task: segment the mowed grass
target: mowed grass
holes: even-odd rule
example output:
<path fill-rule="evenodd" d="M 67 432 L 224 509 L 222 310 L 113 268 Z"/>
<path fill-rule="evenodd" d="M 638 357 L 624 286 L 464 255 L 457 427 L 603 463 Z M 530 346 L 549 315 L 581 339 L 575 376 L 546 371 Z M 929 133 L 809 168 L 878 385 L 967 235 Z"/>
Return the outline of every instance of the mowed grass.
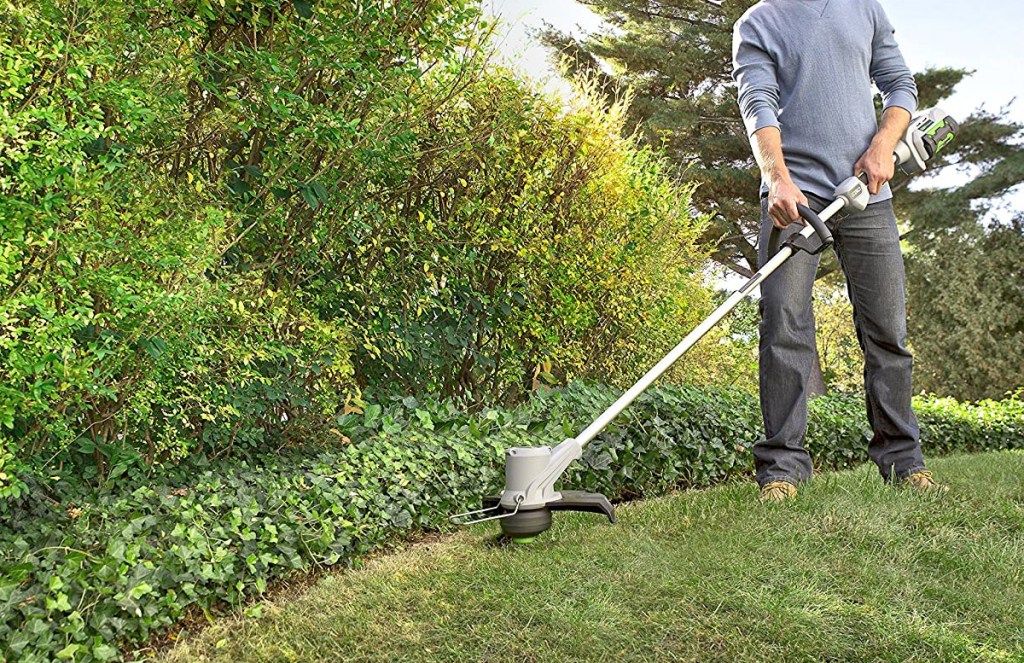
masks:
<path fill-rule="evenodd" d="M 740 483 L 620 506 L 616 526 L 589 514 L 556 514 L 553 528 L 530 546 L 497 546 L 493 527 L 478 526 L 433 544 L 422 544 L 373 560 L 364 569 L 327 576 L 304 593 L 262 604 L 262 617 L 223 619 L 194 638 L 183 638 L 165 661 L 739 661 L 1024 661 L 1024 454 L 1008 452 L 935 460 L 931 467 L 953 489 L 948 495 L 923 495 L 882 485 L 873 467 L 817 477 L 792 504 L 758 505 L 754 484 Z"/>

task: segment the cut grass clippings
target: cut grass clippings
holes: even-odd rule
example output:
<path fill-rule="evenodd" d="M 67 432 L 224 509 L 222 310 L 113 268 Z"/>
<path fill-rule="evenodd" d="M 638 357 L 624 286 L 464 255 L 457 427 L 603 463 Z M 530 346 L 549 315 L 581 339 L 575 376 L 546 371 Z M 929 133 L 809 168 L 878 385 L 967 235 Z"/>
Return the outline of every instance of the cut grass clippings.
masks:
<path fill-rule="evenodd" d="M 329 575 L 303 594 L 260 604 L 261 618 L 224 618 L 194 638 L 185 637 L 163 659 L 166 663 L 201 661 L 664 661 L 697 660 L 1024 661 L 1024 453 L 1006 452 L 947 458 L 931 462 L 938 477 L 952 487 L 949 495 L 921 494 L 882 485 L 873 467 L 817 477 L 792 504 L 760 505 L 753 484 L 740 483 L 620 506 L 616 526 L 589 514 L 556 514 L 554 527 L 529 546 L 497 545 L 494 524 L 477 526 L 442 541 L 374 559 L 361 570 Z"/>

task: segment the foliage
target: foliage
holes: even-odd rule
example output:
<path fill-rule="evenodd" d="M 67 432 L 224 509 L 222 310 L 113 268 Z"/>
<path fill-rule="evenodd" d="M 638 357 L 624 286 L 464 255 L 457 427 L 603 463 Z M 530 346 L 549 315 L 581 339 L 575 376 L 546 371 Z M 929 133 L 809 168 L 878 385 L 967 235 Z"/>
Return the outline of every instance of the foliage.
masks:
<path fill-rule="evenodd" d="M 5 453 L 40 464 L 75 453 L 92 456 L 98 478 L 118 474 L 138 461 L 179 458 L 197 449 L 230 450 L 234 445 L 279 440 L 288 420 L 308 425 L 339 410 L 354 388 L 349 360 L 350 334 L 344 322 L 319 316 L 297 287 L 318 265 L 303 261 L 340 228 L 322 205 L 347 180 L 372 158 L 393 165 L 386 153 L 406 150 L 405 125 L 391 120 L 408 105 L 423 64 L 452 57 L 477 12 L 461 4 L 413 2 L 318 6 L 314 15 L 312 3 L 135 3 L 48 1 L 30 5 L 6 3 L 0 10 L 0 109 L 0 330 L 0 417 Z M 368 148 L 354 131 L 363 122 L 388 128 Z"/>
<path fill-rule="evenodd" d="M 933 393 L 976 399 L 997 397 L 1007 390 L 1024 384 L 1024 270 L 1024 218 L 1011 224 L 995 225 L 987 230 L 965 228 L 955 234 L 937 234 L 924 246 L 907 257 L 908 276 L 913 286 L 908 301 L 910 312 L 909 329 L 920 365 L 915 374 L 915 386 Z"/>
<path fill-rule="evenodd" d="M 758 347 L 760 317 L 757 300 L 748 297 L 740 300 L 730 313 L 724 318 L 695 346 L 678 362 L 685 366 L 685 373 L 679 377 L 672 376 L 669 382 L 682 383 L 709 388 L 735 388 L 756 395 L 758 391 Z M 713 306 L 717 307 L 732 295 L 732 291 L 718 290 L 713 299 Z"/>
<path fill-rule="evenodd" d="M 655 153 L 622 136 L 622 106 L 604 109 L 594 96 L 584 96 L 568 111 L 503 70 L 496 68 L 464 88 L 456 100 L 426 115 L 413 132 L 419 154 L 402 181 L 392 184 L 379 205 L 379 221 L 366 244 L 335 250 L 334 255 L 357 253 L 353 267 L 314 284 L 321 312 L 345 311 L 366 339 L 355 354 L 360 380 L 380 393 L 432 393 L 476 403 L 514 403 L 539 383 L 564 382 L 578 377 L 619 381 L 652 364 L 707 312 L 707 297 L 699 273 L 706 255 L 695 245 L 703 224 L 689 211 L 690 188 L 673 182 Z"/>
<path fill-rule="evenodd" d="M 829 288 L 826 284 L 819 282 L 816 287 L 813 303 L 816 331 L 816 341 L 824 382 L 829 392 L 858 393 L 863 392 L 863 376 L 864 360 L 853 322 L 853 308 L 845 289 Z"/>
<path fill-rule="evenodd" d="M 564 390 L 543 393 L 515 411 L 491 409 L 470 416 L 448 402 L 421 401 L 408 397 L 366 407 L 363 415 L 349 414 L 338 421 L 338 444 L 324 450 L 293 448 L 279 455 L 224 459 L 206 464 L 197 456 L 176 467 L 151 476 L 132 470 L 102 491 L 86 488 L 77 477 L 60 480 L 49 497 L 36 490 L 20 497 L 0 529 L 0 655 L 24 661 L 117 659 L 190 610 L 212 611 L 264 592 L 269 581 L 296 571 L 344 562 L 404 530 L 441 526 L 450 513 L 473 507 L 482 494 L 500 489 L 502 449 L 509 446 L 559 442 L 597 414 L 616 395 L 612 388 L 575 384 Z M 614 499 L 658 494 L 672 488 L 702 485 L 750 472 L 750 446 L 761 428 L 754 397 L 737 391 L 702 392 L 692 388 L 658 387 L 644 394 L 621 420 L 596 439 L 566 477 L 566 485 L 605 492 Z M 946 399 L 916 399 L 928 454 L 1024 447 L 1024 406 L 1020 394 L 1004 401 L 963 404 Z M 865 460 L 864 418 L 859 398 L 825 397 L 812 402 L 809 445 L 821 467 L 848 467 Z M 343 444 L 342 432 L 354 441 Z"/>
<path fill-rule="evenodd" d="M 693 198 L 698 209 L 712 217 L 704 237 L 714 248 L 714 260 L 748 278 L 756 269 L 756 238 L 760 216 L 757 189 L 759 179 L 739 117 L 731 76 L 732 24 L 755 0 L 713 4 L 702 0 L 675 0 L 656 4 L 635 0 L 596 0 L 586 4 L 606 19 L 609 30 L 581 40 L 552 28 L 542 32 L 541 39 L 559 55 L 570 73 L 586 72 L 598 78 L 609 102 L 629 89 L 632 98 L 625 130 L 636 131 L 646 143 L 664 150 L 684 180 L 699 183 Z"/>
<path fill-rule="evenodd" d="M 652 360 L 707 311 L 698 271 L 705 254 L 695 244 L 703 223 L 690 212 L 690 188 L 674 182 L 654 153 L 621 136 L 623 110 L 585 102 L 567 111 L 483 60 L 490 29 L 473 2 L 280 3 L 273 0 L 222 4 L 48 0 L 0 7 L 0 217 L 0 429 L 4 470 L 0 498 L 17 494 L 28 475 L 61 474 L 68 465 L 100 482 L 140 464 L 177 461 L 195 452 L 225 454 L 322 434 L 337 414 L 359 409 L 361 388 L 376 393 L 437 393 L 475 403 L 520 400 L 538 385 L 579 377 L 619 380 Z"/>

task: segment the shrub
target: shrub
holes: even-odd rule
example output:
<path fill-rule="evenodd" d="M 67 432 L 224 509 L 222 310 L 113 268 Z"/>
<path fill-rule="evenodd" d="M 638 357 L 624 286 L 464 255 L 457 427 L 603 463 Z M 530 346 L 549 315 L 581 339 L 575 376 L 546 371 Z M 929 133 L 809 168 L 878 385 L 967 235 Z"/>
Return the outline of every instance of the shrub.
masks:
<path fill-rule="evenodd" d="M 651 364 L 707 314 L 709 297 L 699 278 L 706 254 L 696 243 L 704 224 L 690 210 L 691 187 L 672 182 L 657 154 L 622 136 L 623 104 L 605 109 L 596 93 L 585 94 L 568 110 L 503 69 L 491 68 L 449 103 L 423 116 L 413 131 L 418 157 L 399 181 L 375 183 L 375 190 L 388 191 L 374 207 L 358 212 L 374 229 L 359 241 L 337 246 L 336 253 L 353 256 L 336 278 L 315 282 L 320 311 L 341 316 L 363 336 L 355 357 L 362 384 L 380 393 L 434 393 L 476 404 L 515 404 L 535 386 L 582 378 L 614 382 Z"/>
<path fill-rule="evenodd" d="M 399 399 L 339 418 L 337 435 L 346 434 L 354 441 L 321 450 L 293 448 L 281 454 L 203 462 L 199 456 L 159 474 L 145 475 L 133 470 L 101 492 L 70 478 L 57 482 L 50 497 L 35 491 L 21 496 L 0 529 L 0 656 L 23 661 L 116 659 L 180 618 L 187 608 L 211 611 L 262 593 L 269 581 L 297 571 L 344 562 L 405 530 L 444 526 L 448 514 L 474 507 L 483 494 L 499 490 L 504 447 L 556 442 L 575 433 L 618 394 L 612 388 L 575 384 L 564 390 L 544 393 L 514 411 L 491 409 L 469 416 L 450 403 Z M 750 472 L 750 448 L 759 431 L 756 401 L 740 391 L 701 392 L 691 388 L 658 387 L 644 394 L 621 419 L 586 448 L 584 459 L 568 472 L 564 485 L 604 492 L 614 499 L 657 494 L 671 488 L 699 486 Z M 916 399 L 927 453 L 1024 448 L 1024 402 L 1019 394 L 1004 401 L 962 404 L 944 399 Z M 820 467 L 848 467 L 867 458 L 862 405 L 852 397 L 823 397 L 812 402 L 809 444 Z"/>
<path fill-rule="evenodd" d="M 381 181 L 410 155 L 409 123 L 397 119 L 432 108 L 418 82 L 425 68 L 444 61 L 456 80 L 466 59 L 455 52 L 476 38 L 479 10 L 468 3 L 407 1 L 358 5 L 267 1 L 182 3 L 48 0 L 0 5 L 0 313 L 0 446 L 6 474 L 47 476 L 63 465 L 93 458 L 92 475 L 101 481 L 141 462 L 174 461 L 198 450 L 221 452 L 301 436 L 333 417 L 356 391 L 349 353 L 359 338 L 341 317 L 322 314 L 302 287 L 349 258 L 347 241 L 369 229 L 347 220 L 353 205 L 365 203 L 366 171 Z M 22 490 L 14 479 L 0 479 L 0 497 Z M 436 84 L 430 93 L 454 92 Z"/>
<path fill-rule="evenodd" d="M 501 69 L 485 71 L 479 47 L 489 34 L 476 3 L 423 0 L 365 4 L 253 2 L 185 3 L 48 0 L 0 8 L 0 218 L 0 432 L 10 477 L 46 476 L 59 467 L 91 459 L 90 477 L 102 482 L 136 465 L 178 461 L 197 451 L 225 454 L 317 435 L 367 387 L 378 393 L 436 393 L 474 403 L 518 401 L 538 385 L 578 377 L 615 381 L 654 359 L 707 311 L 698 271 L 705 254 L 694 244 L 703 224 L 689 212 L 690 188 L 673 182 L 654 153 L 621 136 L 622 105 L 607 112 L 593 95 L 568 112 Z M 12 495 L 25 485 L 0 479 L 0 495 Z"/>
<path fill-rule="evenodd" d="M 908 331 L 915 355 L 915 384 L 931 392 L 966 400 L 994 398 L 1024 382 L 1024 289 L 1024 269 L 1021 258 L 1024 253 L 1024 215 L 1018 215 L 1013 221 L 976 223 L 978 216 L 965 201 L 953 204 L 944 196 L 935 196 L 930 204 L 938 208 L 934 218 L 956 219 L 951 229 L 934 231 L 933 208 L 914 210 L 914 251 L 907 254 L 908 310 Z"/>

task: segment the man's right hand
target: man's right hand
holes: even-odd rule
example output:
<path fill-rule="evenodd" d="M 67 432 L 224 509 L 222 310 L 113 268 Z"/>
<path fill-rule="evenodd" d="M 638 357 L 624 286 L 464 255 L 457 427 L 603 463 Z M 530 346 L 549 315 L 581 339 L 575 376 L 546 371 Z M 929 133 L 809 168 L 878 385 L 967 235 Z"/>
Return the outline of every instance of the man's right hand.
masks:
<path fill-rule="evenodd" d="M 782 174 L 768 178 L 769 193 L 768 197 L 769 209 L 769 215 L 775 228 L 783 229 L 793 222 L 800 221 L 804 223 L 797 209 L 797 204 L 808 205 L 808 200 L 801 190 L 793 183 L 788 174 Z"/>

